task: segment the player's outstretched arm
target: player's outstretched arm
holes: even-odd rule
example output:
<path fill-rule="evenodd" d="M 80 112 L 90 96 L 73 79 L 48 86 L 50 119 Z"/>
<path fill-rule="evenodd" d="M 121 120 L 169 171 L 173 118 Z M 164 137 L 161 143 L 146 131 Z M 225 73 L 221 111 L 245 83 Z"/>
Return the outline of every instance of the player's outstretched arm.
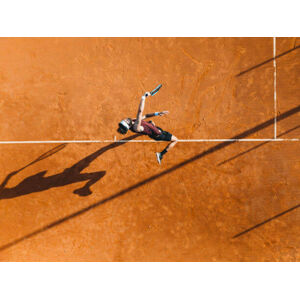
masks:
<path fill-rule="evenodd" d="M 157 116 L 162 116 L 169 113 L 169 111 L 163 111 L 161 112 L 157 112 L 146 114 L 147 115 L 143 116 L 143 119 L 152 117 Z"/>
<path fill-rule="evenodd" d="M 136 120 L 134 126 L 135 130 L 140 131 L 141 131 L 141 122 L 143 118 L 143 112 L 144 110 L 146 97 L 150 96 L 150 92 L 146 92 L 142 97 L 140 103 L 138 111 Z"/>

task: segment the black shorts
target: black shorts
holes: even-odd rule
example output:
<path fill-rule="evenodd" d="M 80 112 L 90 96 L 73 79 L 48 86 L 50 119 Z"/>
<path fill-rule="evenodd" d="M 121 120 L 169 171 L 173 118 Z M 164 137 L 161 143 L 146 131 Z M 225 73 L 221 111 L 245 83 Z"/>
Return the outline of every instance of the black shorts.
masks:
<path fill-rule="evenodd" d="M 155 136 L 150 136 L 150 138 L 151 138 L 158 141 L 171 141 L 172 137 L 172 134 L 168 132 L 163 130 L 159 127 L 157 127 L 162 133 L 162 134 Z"/>

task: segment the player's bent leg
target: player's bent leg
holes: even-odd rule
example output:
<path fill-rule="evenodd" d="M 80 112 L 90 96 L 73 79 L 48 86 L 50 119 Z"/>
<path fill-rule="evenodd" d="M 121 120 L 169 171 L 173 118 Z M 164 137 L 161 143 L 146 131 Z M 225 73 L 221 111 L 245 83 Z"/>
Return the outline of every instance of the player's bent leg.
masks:
<path fill-rule="evenodd" d="M 178 141 L 178 138 L 176 136 L 172 135 L 171 140 L 169 141 L 171 141 L 162 152 L 158 153 L 156 153 L 157 160 L 160 165 L 161 163 L 161 161 L 164 155 L 171 149 L 175 146 Z"/>
<path fill-rule="evenodd" d="M 165 149 L 167 151 L 168 151 L 175 146 L 178 141 L 177 137 L 173 135 L 172 134 L 171 141 Z"/>

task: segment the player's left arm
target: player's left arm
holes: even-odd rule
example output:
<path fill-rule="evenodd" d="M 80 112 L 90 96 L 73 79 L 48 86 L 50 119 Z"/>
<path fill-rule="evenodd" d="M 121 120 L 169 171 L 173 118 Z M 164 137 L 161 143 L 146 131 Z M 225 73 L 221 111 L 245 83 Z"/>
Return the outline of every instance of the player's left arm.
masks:
<path fill-rule="evenodd" d="M 150 96 L 150 92 L 146 92 L 142 97 L 140 103 L 137 115 L 136 120 L 134 124 L 134 126 L 135 130 L 139 132 L 142 131 L 141 126 L 141 122 L 143 118 L 143 112 L 144 110 L 146 97 Z"/>
<path fill-rule="evenodd" d="M 148 118 L 156 116 L 162 116 L 169 113 L 169 111 L 160 111 L 162 112 L 157 112 L 151 113 L 144 115 L 142 119 Z"/>

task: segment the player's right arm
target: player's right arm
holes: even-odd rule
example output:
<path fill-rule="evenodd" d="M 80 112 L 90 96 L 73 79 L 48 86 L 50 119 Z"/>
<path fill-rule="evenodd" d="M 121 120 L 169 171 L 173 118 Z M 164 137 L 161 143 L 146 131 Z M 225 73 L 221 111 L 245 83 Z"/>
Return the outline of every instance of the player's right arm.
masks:
<path fill-rule="evenodd" d="M 160 112 L 157 112 L 151 113 L 144 115 L 142 119 L 150 118 L 156 116 L 162 116 L 169 113 L 169 111 L 164 111 Z"/>
<path fill-rule="evenodd" d="M 134 129 L 139 132 L 143 131 L 142 130 L 141 126 L 141 122 L 143 118 L 143 111 L 144 111 L 146 96 L 147 98 L 150 94 L 150 92 L 146 92 L 142 97 L 140 103 L 138 111 L 136 120 L 134 124 Z"/>

